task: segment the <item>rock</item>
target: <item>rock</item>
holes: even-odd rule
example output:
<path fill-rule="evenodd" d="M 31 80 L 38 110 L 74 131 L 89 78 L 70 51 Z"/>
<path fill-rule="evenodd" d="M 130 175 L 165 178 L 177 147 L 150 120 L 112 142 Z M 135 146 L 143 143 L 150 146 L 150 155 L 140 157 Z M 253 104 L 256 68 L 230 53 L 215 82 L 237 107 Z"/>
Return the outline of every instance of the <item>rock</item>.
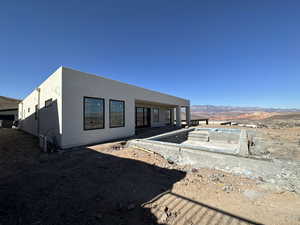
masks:
<path fill-rule="evenodd" d="M 164 207 L 159 210 L 162 211 L 162 214 L 160 218 L 159 219 L 159 223 L 168 223 L 172 224 L 178 215 L 178 213 L 176 211 L 172 212 L 167 206 Z"/>
<path fill-rule="evenodd" d="M 167 159 L 167 162 L 170 164 L 174 164 L 174 161 L 170 159 Z"/>
<path fill-rule="evenodd" d="M 263 177 L 259 176 L 258 179 L 259 181 L 264 182 L 264 181 Z"/>
<path fill-rule="evenodd" d="M 229 185 L 225 185 L 222 189 L 224 192 L 229 193 L 233 191 L 234 191 L 234 189 L 232 185 L 230 183 Z"/>
<path fill-rule="evenodd" d="M 285 187 L 285 189 L 289 191 L 290 192 L 296 192 L 296 186 L 290 183 L 288 183 Z"/>
<path fill-rule="evenodd" d="M 256 191 L 254 190 L 253 190 L 248 189 L 244 191 L 243 194 L 244 196 L 253 201 L 260 198 L 261 197 L 265 195 L 265 193 Z"/>
<path fill-rule="evenodd" d="M 169 210 L 170 209 L 166 206 L 165 205 L 164 212 L 168 214 Z"/>
<path fill-rule="evenodd" d="M 162 223 L 166 222 L 168 217 L 166 213 L 163 213 L 160 218 L 160 220 L 159 218 L 160 222 L 164 222 Z"/>
<path fill-rule="evenodd" d="M 222 174 L 215 173 L 217 174 L 213 174 L 208 177 L 210 181 L 214 182 L 218 182 L 222 183 L 223 181 L 220 179 L 222 178 L 226 175 Z"/>
<path fill-rule="evenodd" d="M 164 208 L 160 208 L 160 211 L 163 211 L 161 217 L 159 218 L 159 222 L 162 223 L 163 223 L 167 222 L 168 218 L 170 215 L 169 209 L 166 205 Z"/>
<path fill-rule="evenodd" d="M 195 168 L 192 168 L 192 172 L 195 173 L 199 171 Z"/>

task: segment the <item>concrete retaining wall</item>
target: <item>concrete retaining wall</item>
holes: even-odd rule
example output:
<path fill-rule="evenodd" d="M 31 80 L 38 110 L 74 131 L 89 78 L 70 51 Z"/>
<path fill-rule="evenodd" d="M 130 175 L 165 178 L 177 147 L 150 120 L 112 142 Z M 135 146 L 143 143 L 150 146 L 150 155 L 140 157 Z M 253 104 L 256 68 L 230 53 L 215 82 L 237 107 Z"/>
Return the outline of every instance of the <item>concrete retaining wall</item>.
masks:
<path fill-rule="evenodd" d="M 215 152 L 211 149 L 207 150 L 202 149 L 198 149 L 192 146 L 177 144 L 146 139 L 137 139 L 128 141 L 127 146 L 130 147 L 134 147 L 143 148 L 159 154 L 166 159 L 174 162 L 179 165 L 189 165 L 195 168 L 211 168 L 220 170 L 253 178 L 263 178 L 263 180 L 280 187 L 286 190 L 300 192 L 300 180 L 298 179 L 300 172 L 300 164 L 290 162 L 275 160 L 265 160 L 248 157 L 248 152 L 246 153 L 247 157 L 243 156 L 248 149 L 246 149 L 246 143 L 247 137 L 246 132 L 240 132 L 239 155 L 228 154 L 219 152 Z M 187 132 L 183 131 L 180 132 Z"/>
<path fill-rule="evenodd" d="M 227 154 L 223 154 L 186 148 L 182 148 L 177 144 L 168 143 L 163 145 L 159 142 L 155 144 L 155 141 L 143 140 L 132 140 L 127 143 L 128 147 L 134 147 L 143 148 L 159 154 L 166 159 L 170 160 L 179 165 L 189 165 L 194 168 L 205 168 L 216 169 L 239 175 L 243 175 L 252 178 L 263 178 L 263 180 L 286 190 L 300 192 L 300 181 L 297 177 L 300 172 L 300 164 L 295 166 L 291 163 L 287 164 L 286 162 L 276 161 L 269 161 L 235 156 Z M 287 180 L 286 174 L 290 174 Z"/>

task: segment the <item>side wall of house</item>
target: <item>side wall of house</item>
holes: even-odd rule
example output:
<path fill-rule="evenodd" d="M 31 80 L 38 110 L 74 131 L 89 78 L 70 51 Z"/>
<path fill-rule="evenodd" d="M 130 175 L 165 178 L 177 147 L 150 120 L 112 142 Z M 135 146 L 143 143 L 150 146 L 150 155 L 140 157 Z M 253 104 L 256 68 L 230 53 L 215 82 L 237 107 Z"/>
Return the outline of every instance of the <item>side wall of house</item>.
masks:
<path fill-rule="evenodd" d="M 61 67 L 57 70 L 50 76 L 37 88 L 24 99 L 19 105 L 19 113 L 18 117 L 20 121 L 20 128 L 25 131 L 34 135 L 46 135 L 50 141 L 56 141 L 59 145 L 61 144 L 62 128 L 62 84 L 61 75 L 62 69 Z M 48 101 L 47 107 L 45 106 L 47 99 Z M 38 110 L 35 108 L 38 107 Z"/>
<path fill-rule="evenodd" d="M 63 68 L 62 75 L 63 109 L 62 107 L 63 125 L 63 130 L 62 147 L 65 148 L 110 140 L 134 135 L 135 131 L 135 100 L 139 99 L 143 101 L 156 102 L 163 104 L 189 106 L 189 101 L 171 96 L 130 85 L 116 81 L 66 68 Z M 88 130 L 83 129 L 83 97 L 92 97 L 105 99 L 105 124 L 104 129 Z M 110 128 L 109 123 L 109 99 L 121 100 L 125 101 L 125 127 Z M 162 110 L 160 114 L 164 114 Z"/>

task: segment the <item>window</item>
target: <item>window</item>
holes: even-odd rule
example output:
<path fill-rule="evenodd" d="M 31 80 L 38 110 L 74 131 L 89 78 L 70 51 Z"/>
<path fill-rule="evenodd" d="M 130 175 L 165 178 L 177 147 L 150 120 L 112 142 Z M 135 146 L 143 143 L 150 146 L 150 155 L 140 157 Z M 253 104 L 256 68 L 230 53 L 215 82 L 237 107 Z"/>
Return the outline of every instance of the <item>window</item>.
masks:
<path fill-rule="evenodd" d="M 142 107 L 136 107 L 136 126 L 139 127 L 145 126 L 144 125 L 144 108 Z"/>
<path fill-rule="evenodd" d="M 151 122 L 151 110 L 150 108 L 142 107 L 136 107 L 136 127 L 146 127 L 150 126 Z"/>
<path fill-rule="evenodd" d="M 110 100 L 110 128 L 120 127 L 124 127 L 125 125 L 125 102 L 120 100 Z"/>
<path fill-rule="evenodd" d="M 172 109 L 168 109 L 166 112 L 166 117 L 167 125 L 170 125 L 171 123 Z"/>
<path fill-rule="evenodd" d="M 45 108 L 47 108 L 51 106 L 52 104 L 52 98 L 51 98 L 45 101 Z"/>
<path fill-rule="evenodd" d="M 100 98 L 84 97 L 84 111 L 83 116 L 84 126 L 84 130 L 101 129 L 105 128 L 104 127 L 104 99 Z"/>
<path fill-rule="evenodd" d="M 30 113 L 30 108 L 28 108 L 28 113 Z"/>
<path fill-rule="evenodd" d="M 159 122 L 159 109 L 157 108 L 153 108 L 153 122 Z"/>

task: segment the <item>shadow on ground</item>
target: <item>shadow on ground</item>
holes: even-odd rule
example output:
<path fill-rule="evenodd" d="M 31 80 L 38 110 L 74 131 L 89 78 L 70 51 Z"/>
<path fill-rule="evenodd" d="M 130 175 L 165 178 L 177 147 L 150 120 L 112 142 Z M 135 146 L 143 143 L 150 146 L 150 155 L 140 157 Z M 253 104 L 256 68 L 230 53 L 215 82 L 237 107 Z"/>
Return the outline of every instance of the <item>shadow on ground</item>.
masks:
<path fill-rule="evenodd" d="M 55 153 L 50 154 L 42 153 L 31 163 L 22 164 L 21 160 L 17 161 L 20 165 L 7 176 L 1 176 L 0 181 L 0 224 L 10 225 L 33 224 L 38 225 L 83 224 L 134 224 L 138 225 L 147 224 L 158 224 L 159 218 L 149 208 L 140 206 L 145 202 L 149 202 L 154 198 L 172 188 L 173 184 L 185 177 L 185 172 L 162 168 L 139 161 L 130 159 L 121 158 L 91 150 L 86 147 L 80 150 L 61 154 Z M 193 208 L 195 216 L 198 210 L 216 211 L 216 209 L 198 202 L 173 194 L 178 199 L 196 204 L 199 208 Z M 240 223 L 251 223 L 251 222 L 218 209 L 217 213 Z M 22 141 L 31 136 L 22 134 L 23 139 L 16 143 L 20 150 Z M 179 221 L 186 216 L 182 210 L 183 214 L 178 217 L 174 224 L 183 224 Z M 3 149 L 0 145 L 0 150 L 13 152 L 13 143 L 12 145 Z M 192 209 L 182 207 L 189 213 Z M 15 154 L 24 154 L 17 150 Z M 5 170 L 10 170 L 6 165 Z M 215 220 L 211 217 L 210 221 Z M 18 135 L 18 131 L 14 131 Z"/>
<path fill-rule="evenodd" d="M 212 224 L 233 225 L 239 224 L 240 225 L 251 224 L 256 225 L 261 224 L 225 211 L 211 206 L 194 200 L 178 194 L 168 191 L 158 197 L 154 203 L 149 203 L 153 205 L 151 205 L 151 213 L 156 217 L 158 221 L 166 221 L 168 224 L 177 225 Z"/>

